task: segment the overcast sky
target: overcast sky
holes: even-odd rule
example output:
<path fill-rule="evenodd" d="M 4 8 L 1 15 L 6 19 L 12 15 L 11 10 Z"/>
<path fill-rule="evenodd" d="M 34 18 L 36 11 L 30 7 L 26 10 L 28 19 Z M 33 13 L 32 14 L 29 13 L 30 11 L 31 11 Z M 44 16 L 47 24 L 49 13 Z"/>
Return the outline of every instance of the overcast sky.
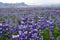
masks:
<path fill-rule="evenodd" d="M 26 4 L 33 5 L 33 4 L 36 5 L 47 4 L 59 4 L 60 2 L 60 0 L 0 0 L 0 2 L 7 3 L 18 3 L 25 2 Z"/>

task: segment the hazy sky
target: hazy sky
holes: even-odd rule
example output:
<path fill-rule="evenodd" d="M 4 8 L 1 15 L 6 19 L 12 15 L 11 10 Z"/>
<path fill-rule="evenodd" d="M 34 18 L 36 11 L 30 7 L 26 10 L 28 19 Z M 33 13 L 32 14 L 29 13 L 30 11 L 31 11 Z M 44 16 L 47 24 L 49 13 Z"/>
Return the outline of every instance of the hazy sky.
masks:
<path fill-rule="evenodd" d="M 47 4 L 56 4 L 60 3 L 60 0 L 0 0 L 0 2 L 9 3 L 18 3 L 25 2 L 26 4 L 33 5 L 33 4 L 36 5 Z"/>

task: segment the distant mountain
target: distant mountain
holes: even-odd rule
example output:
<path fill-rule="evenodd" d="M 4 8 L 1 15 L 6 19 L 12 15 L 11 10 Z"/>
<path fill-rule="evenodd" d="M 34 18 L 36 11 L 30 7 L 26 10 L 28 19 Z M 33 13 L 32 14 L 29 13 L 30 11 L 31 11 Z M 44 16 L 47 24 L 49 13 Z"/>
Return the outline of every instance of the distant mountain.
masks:
<path fill-rule="evenodd" d="M 0 2 L 0 7 L 14 7 L 23 6 L 27 6 L 27 4 L 23 3 L 25 2 L 19 3 L 4 3 Z"/>

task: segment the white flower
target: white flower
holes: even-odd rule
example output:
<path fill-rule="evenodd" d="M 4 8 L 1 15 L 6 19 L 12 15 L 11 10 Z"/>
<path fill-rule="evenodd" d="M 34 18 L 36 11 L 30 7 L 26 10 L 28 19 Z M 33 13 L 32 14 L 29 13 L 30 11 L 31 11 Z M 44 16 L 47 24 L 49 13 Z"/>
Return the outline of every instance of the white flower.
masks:
<path fill-rule="evenodd" d="M 19 35 L 23 34 L 22 33 L 22 31 L 19 31 Z"/>
<path fill-rule="evenodd" d="M 1 31 L 0 31 L 1 34 L 3 32 Z"/>
<path fill-rule="evenodd" d="M 12 38 L 16 38 L 20 36 L 18 35 L 12 35 Z"/>
<path fill-rule="evenodd" d="M 2 26 L 2 23 L 0 23 L 0 26 Z"/>
<path fill-rule="evenodd" d="M 2 29 L 1 27 L 0 30 Z"/>
<path fill-rule="evenodd" d="M 26 34 L 27 34 L 27 31 L 23 32 Z"/>

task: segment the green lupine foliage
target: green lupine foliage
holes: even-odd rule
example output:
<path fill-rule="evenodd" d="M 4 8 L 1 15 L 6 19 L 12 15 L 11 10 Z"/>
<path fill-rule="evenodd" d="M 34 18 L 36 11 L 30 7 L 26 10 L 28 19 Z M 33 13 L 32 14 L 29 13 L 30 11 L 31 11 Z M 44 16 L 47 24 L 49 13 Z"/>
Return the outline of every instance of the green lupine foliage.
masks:
<path fill-rule="evenodd" d="M 1 19 L 3 16 L 0 16 Z"/>
<path fill-rule="evenodd" d="M 11 40 L 11 38 L 6 38 L 8 37 L 4 38 L 6 37 L 2 38 L 4 39 L 0 38 L 3 40 Z"/>
<path fill-rule="evenodd" d="M 9 19 L 7 18 L 9 17 L 5 16 L 2 18 Z"/>
<path fill-rule="evenodd" d="M 10 38 L 6 38 L 6 40 L 12 40 Z"/>
<path fill-rule="evenodd" d="M 11 40 L 11 38 L 6 37 L 2 37 L 1 40 Z"/>
<path fill-rule="evenodd" d="M 7 37 L 5 36 L 7 35 L 2 35 L 1 38 L 1 40 L 11 40 L 11 38 Z"/>
<path fill-rule="evenodd" d="M 10 16 L 10 18 L 15 19 L 15 16 Z"/>
<path fill-rule="evenodd" d="M 18 30 L 16 30 L 13 34 L 13 35 L 17 35 L 18 34 Z"/>
<path fill-rule="evenodd" d="M 54 40 L 56 40 L 57 37 L 60 36 L 60 31 L 59 33 L 60 29 L 55 26 L 57 25 L 54 25 Z"/>
<path fill-rule="evenodd" d="M 38 16 L 36 16 L 36 21 L 38 21 Z"/>
<path fill-rule="evenodd" d="M 8 33 L 5 29 L 1 32 L 3 32 L 3 34 L 8 34 L 9 32 Z"/>
<path fill-rule="evenodd" d="M 39 30 L 39 34 L 38 35 L 39 37 L 44 35 L 41 34 L 44 32 L 41 30 Z M 40 33 L 41 31 L 42 33 Z"/>
<path fill-rule="evenodd" d="M 43 35 L 44 40 L 50 40 L 49 31 L 50 30 L 46 29 L 41 31 L 43 31 L 42 37 Z"/>
<path fill-rule="evenodd" d="M 2 40 L 2 37 L 0 37 L 0 40 Z"/>
<path fill-rule="evenodd" d="M 2 21 L 3 20 L 0 20 L 0 24 Z"/>
<path fill-rule="evenodd" d="M 18 20 L 18 24 L 21 25 L 21 21 Z"/>
<path fill-rule="evenodd" d="M 55 16 L 51 16 L 52 19 L 55 19 Z"/>

